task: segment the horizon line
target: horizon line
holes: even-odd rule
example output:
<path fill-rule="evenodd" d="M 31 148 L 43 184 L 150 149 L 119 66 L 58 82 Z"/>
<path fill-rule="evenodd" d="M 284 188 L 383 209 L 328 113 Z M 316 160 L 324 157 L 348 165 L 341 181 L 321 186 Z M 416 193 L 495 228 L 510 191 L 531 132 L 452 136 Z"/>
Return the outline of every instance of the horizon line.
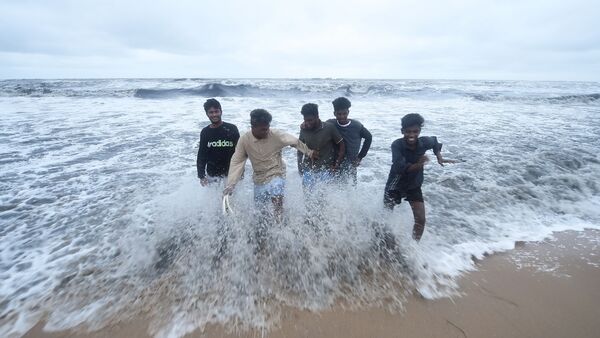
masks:
<path fill-rule="evenodd" d="M 38 80 L 126 80 L 175 80 L 179 79 L 184 80 L 370 80 L 393 81 L 482 81 L 487 82 L 491 81 L 506 82 L 568 82 L 591 83 L 600 83 L 600 80 L 542 80 L 520 79 L 490 79 L 460 78 L 379 78 L 325 77 L 62 77 L 46 77 L 25 77 L 21 78 L 0 78 L 0 81 Z"/>

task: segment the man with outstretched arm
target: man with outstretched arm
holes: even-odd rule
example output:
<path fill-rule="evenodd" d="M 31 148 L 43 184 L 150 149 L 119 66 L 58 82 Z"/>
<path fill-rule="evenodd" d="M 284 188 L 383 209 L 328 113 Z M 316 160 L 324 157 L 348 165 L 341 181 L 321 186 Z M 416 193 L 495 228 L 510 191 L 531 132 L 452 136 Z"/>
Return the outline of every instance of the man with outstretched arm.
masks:
<path fill-rule="evenodd" d="M 318 151 L 311 150 L 302 142 L 294 136 L 279 130 L 270 128 L 272 117 L 270 113 L 263 109 L 255 109 L 250 114 L 251 130 L 242 135 L 237 145 L 231 161 L 224 194 L 231 194 L 236 184 L 240 179 L 244 170 L 245 162 L 249 158 L 253 169 L 254 199 L 260 208 L 265 208 L 264 204 L 270 201 L 273 205 L 275 219 L 280 222 L 283 214 L 283 199 L 285 184 L 286 168 L 282 156 L 282 149 L 288 146 L 294 147 L 299 151 L 314 159 L 318 159 Z"/>
<path fill-rule="evenodd" d="M 427 150 L 433 150 L 438 162 L 442 166 L 446 163 L 456 163 L 455 160 L 444 159 L 441 154 L 442 145 L 435 136 L 419 136 L 425 120 L 420 114 L 406 114 L 401 121 L 403 138 L 396 139 L 391 145 L 392 155 L 392 164 L 384 192 L 384 206 L 391 210 L 404 199 L 409 202 L 414 216 L 413 237 L 416 241 L 420 240 L 425 228 L 425 208 L 421 187 L 424 180 L 423 168 L 429 159 L 425 154 Z"/>

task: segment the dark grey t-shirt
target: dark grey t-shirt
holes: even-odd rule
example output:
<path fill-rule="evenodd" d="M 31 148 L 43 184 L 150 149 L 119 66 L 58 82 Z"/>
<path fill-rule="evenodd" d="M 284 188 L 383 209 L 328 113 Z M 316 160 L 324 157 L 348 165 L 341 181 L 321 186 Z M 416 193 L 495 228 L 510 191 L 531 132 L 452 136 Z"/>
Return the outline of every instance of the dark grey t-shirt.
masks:
<path fill-rule="evenodd" d="M 334 145 L 342 141 L 343 139 L 336 127 L 330 123 L 326 122 L 322 122 L 320 127 L 313 130 L 301 129 L 299 137 L 299 140 L 305 143 L 310 149 L 319 151 L 319 158 L 313 162 L 306 155 L 303 160 L 303 165 L 309 169 L 321 169 L 328 168 L 334 163 L 335 149 Z"/>
<path fill-rule="evenodd" d="M 415 149 L 410 149 L 404 139 L 400 138 L 394 141 L 391 146 L 392 154 L 392 163 L 385 189 L 385 191 L 399 191 L 404 192 L 413 189 L 420 188 L 424 179 L 423 170 L 412 172 L 408 172 L 408 168 L 413 164 L 417 162 L 419 158 L 425 154 L 427 150 L 433 150 L 434 154 L 438 154 L 442 148 L 442 144 L 438 142 L 437 137 L 433 136 L 423 136 L 418 138 L 418 142 Z"/>
<path fill-rule="evenodd" d="M 330 119 L 326 121 L 334 125 L 340 133 L 344 140 L 346 150 L 344 162 L 348 161 L 350 162 L 354 161 L 358 157 L 363 158 L 369 150 L 372 139 L 372 134 L 358 121 L 353 119 L 349 119 L 349 124 L 345 126 L 339 125 L 336 119 Z M 362 150 L 360 148 L 362 139 L 365 139 Z"/>

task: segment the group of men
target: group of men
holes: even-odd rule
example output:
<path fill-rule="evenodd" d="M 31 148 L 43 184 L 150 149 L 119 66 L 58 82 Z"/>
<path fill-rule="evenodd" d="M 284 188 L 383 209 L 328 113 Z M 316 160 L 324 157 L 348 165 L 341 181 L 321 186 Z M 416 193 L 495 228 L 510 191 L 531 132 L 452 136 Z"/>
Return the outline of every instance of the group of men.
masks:
<path fill-rule="evenodd" d="M 317 104 L 307 103 L 300 108 L 303 119 L 298 137 L 271 127 L 272 115 L 262 108 L 250 111 L 250 130 L 240 137 L 237 127 L 222 120 L 222 109 L 219 101 L 213 98 L 204 102 L 204 110 L 211 123 L 201 131 L 197 162 L 198 176 L 202 186 L 226 178 L 224 194 L 231 194 L 244 173 L 245 161 L 249 158 L 253 169 L 254 198 L 257 203 L 263 204 L 271 202 L 274 208 L 274 216 L 277 221 L 282 220 L 286 170 L 281 150 L 289 145 L 297 149 L 297 164 L 305 192 L 311 192 L 315 187 L 338 180 L 357 185 L 357 168 L 369 150 L 373 136 L 358 120 L 348 118 L 351 103 L 346 97 L 340 97 L 332 101 L 335 119 L 321 121 Z M 384 205 L 391 209 L 403 199 L 410 203 L 415 219 L 413 238 L 418 241 L 423 233 L 425 222 L 425 213 L 421 187 L 423 180 L 423 166 L 428 161 L 425 151 L 432 149 L 440 164 L 455 162 L 443 159 L 440 152 L 442 146 L 435 137 L 418 137 L 424 121 L 419 114 L 408 114 L 402 120 L 402 132 L 404 137 L 392 143 L 392 165 L 384 193 Z"/>

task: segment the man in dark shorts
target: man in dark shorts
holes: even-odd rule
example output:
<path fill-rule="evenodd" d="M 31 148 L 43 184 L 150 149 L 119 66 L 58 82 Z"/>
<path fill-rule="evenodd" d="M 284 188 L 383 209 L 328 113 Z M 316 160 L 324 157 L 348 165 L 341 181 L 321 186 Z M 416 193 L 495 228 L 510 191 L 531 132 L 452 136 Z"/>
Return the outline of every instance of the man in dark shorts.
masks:
<path fill-rule="evenodd" d="M 222 120 L 222 111 L 220 103 L 216 99 L 210 98 L 204 104 L 204 110 L 211 123 L 201 130 L 199 148 L 197 158 L 197 172 L 201 185 L 205 186 L 210 183 L 219 181 L 226 177 L 228 172 L 230 161 L 240 136 L 237 127 L 233 124 L 227 123 Z"/>
<path fill-rule="evenodd" d="M 444 163 L 453 163 L 457 161 L 444 159 L 441 154 L 442 144 L 438 142 L 436 136 L 424 137 L 419 137 L 424 120 L 420 114 L 407 114 L 401 120 L 403 138 L 395 140 L 391 145 L 392 153 L 392 164 L 384 192 L 384 205 L 391 210 L 404 199 L 409 202 L 414 216 L 413 237 L 417 242 L 421 239 L 425 226 L 425 214 L 424 201 L 421 188 L 424 179 L 423 172 L 424 165 L 428 162 L 428 158 L 425 154 L 427 150 L 433 150 L 439 164 L 443 166 Z"/>

